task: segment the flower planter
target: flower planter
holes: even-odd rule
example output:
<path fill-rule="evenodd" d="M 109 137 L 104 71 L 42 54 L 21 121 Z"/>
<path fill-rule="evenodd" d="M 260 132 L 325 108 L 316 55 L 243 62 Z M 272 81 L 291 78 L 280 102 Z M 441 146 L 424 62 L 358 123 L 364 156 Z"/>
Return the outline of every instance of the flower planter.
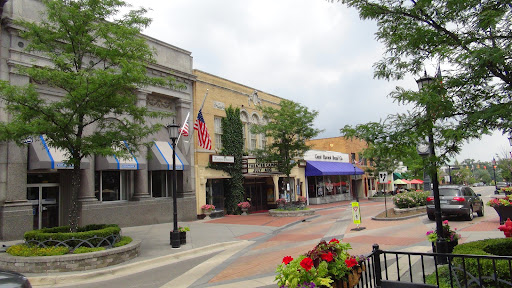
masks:
<path fill-rule="evenodd" d="M 247 211 L 248 213 L 248 208 L 241 208 L 242 212 L 241 216 L 242 215 L 246 215 L 244 216 L 248 215 Z"/>
<path fill-rule="evenodd" d="M 352 270 L 352 273 L 348 275 L 347 279 L 344 279 L 336 280 L 331 284 L 333 288 L 351 288 L 356 286 L 360 281 L 361 276 L 363 271 L 365 271 L 365 266 L 363 265 L 362 267 L 358 267 Z"/>
<path fill-rule="evenodd" d="M 446 253 L 452 253 L 454 249 L 454 247 L 458 245 L 458 240 L 454 241 L 450 241 L 446 242 L 446 245 L 447 249 Z M 444 256 L 436 256 L 437 263 L 440 264 L 447 264 L 448 262 L 448 257 Z M 434 242 L 432 242 L 432 249 L 433 253 L 437 253 L 437 251 L 436 246 Z"/>
<path fill-rule="evenodd" d="M 186 232 L 184 231 L 185 232 L 180 232 L 180 244 L 186 244 Z"/>
<path fill-rule="evenodd" d="M 498 214 L 500 218 L 500 225 L 503 225 L 507 219 L 508 218 L 512 219 L 512 206 L 496 206 L 492 208 L 494 208 Z"/>
<path fill-rule="evenodd" d="M 203 214 L 205 214 L 205 218 L 203 219 L 211 219 L 210 216 L 213 211 L 211 210 L 203 210 Z"/>

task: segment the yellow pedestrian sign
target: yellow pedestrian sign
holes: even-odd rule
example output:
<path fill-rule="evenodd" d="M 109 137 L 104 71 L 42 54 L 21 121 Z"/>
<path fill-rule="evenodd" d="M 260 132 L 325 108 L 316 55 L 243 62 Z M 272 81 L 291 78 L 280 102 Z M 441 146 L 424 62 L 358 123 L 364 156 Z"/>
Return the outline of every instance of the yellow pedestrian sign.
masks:
<path fill-rule="evenodd" d="M 360 207 L 358 202 L 351 202 L 352 213 L 353 223 L 357 225 L 357 228 L 351 229 L 352 230 L 359 231 L 365 229 L 365 227 L 359 227 L 359 226 L 361 223 L 361 218 Z"/>

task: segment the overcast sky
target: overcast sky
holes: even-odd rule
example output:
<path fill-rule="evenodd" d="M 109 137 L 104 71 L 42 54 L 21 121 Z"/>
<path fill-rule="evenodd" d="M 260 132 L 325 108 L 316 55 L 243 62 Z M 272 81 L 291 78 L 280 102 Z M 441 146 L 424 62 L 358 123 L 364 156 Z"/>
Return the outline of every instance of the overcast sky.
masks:
<path fill-rule="evenodd" d="M 398 85 L 408 89 L 418 89 L 415 80 L 418 75 L 411 75 L 403 81 L 391 82 L 374 79 L 372 65 L 382 57 L 383 45 L 375 40 L 376 23 L 360 20 L 356 11 L 338 3 L 331 3 L 325 0 L 222 0 L 211 1 L 197 0 L 149 0 L 143 1 L 127 0 L 136 7 L 142 6 L 151 9 L 147 15 L 154 20 L 145 34 L 191 52 L 195 68 L 301 104 L 320 113 L 315 122 L 317 128 L 325 130 L 318 138 L 340 136 L 339 129 L 346 125 L 355 125 L 383 119 L 389 114 L 408 109 L 398 105 L 386 96 Z M 461 161 L 468 158 L 485 161 L 489 161 L 498 154 L 501 158 L 511 150 L 507 137 L 498 132 L 467 144 L 457 159 Z M 435 74 L 436 67 L 427 67 L 427 73 Z"/>

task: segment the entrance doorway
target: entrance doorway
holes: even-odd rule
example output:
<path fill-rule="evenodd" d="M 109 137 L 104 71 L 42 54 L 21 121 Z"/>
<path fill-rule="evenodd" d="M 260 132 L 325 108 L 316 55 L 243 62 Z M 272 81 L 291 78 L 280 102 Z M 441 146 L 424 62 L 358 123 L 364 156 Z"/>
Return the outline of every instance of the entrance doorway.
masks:
<path fill-rule="evenodd" d="M 33 229 L 49 228 L 59 226 L 59 183 L 43 183 L 41 184 L 27 184 L 27 200 L 32 203 L 33 213 Z"/>

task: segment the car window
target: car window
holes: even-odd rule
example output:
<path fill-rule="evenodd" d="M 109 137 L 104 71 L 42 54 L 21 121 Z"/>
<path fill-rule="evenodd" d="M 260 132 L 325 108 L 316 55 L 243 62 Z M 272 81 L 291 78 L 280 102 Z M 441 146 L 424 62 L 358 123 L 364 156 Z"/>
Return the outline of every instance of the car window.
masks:
<path fill-rule="evenodd" d="M 459 189 L 453 188 L 452 189 L 448 188 L 443 188 L 445 189 L 439 189 L 439 192 L 440 196 L 455 196 L 459 195 Z"/>

